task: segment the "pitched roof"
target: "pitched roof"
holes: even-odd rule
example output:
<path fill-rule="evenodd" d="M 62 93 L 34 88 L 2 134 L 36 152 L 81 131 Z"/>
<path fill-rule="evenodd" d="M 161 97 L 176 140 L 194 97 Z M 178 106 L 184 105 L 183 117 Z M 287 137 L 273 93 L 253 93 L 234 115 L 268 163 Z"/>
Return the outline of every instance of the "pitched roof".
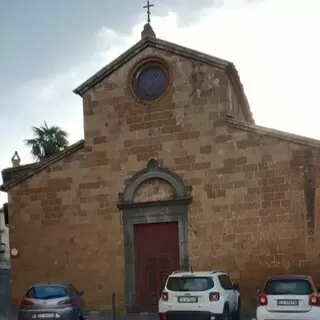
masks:
<path fill-rule="evenodd" d="M 3 183 L 5 183 L 10 180 L 14 178 L 16 176 L 31 170 L 33 168 L 40 164 L 37 162 L 35 163 L 33 163 L 24 165 L 20 165 L 16 167 L 12 167 L 4 169 L 1 171 Z"/>
<path fill-rule="evenodd" d="M 156 38 L 147 37 L 141 40 L 134 45 L 109 64 L 100 70 L 74 90 L 73 92 L 81 96 L 87 91 L 100 82 L 134 57 L 140 52 L 148 47 L 163 50 L 183 57 L 201 62 L 215 67 L 225 71 L 227 74 L 235 90 L 238 94 L 238 98 L 242 107 L 244 113 L 248 122 L 254 123 L 254 121 L 246 95 L 238 73 L 233 63 L 195 50 L 191 49 L 166 41 Z"/>
<path fill-rule="evenodd" d="M 2 172 L 3 177 L 7 175 L 11 178 L 7 180 L 3 178 L 4 182 L 0 187 L 0 190 L 6 192 L 13 187 L 28 179 L 56 162 L 70 155 L 84 147 L 84 140 L 79 140 L 81 141 L 76 142 L 57 154 L 50 157 L 44 160 L 33 164 L 29 164 L 22 166 L 11 168 L 4 169 Z M 19 167 L 24 167 L 22 168 L 26 170 L 21 170 L 18 174 L 10 176 L 10 171 L 15 172 Z"/>
<path fill-rule="evenodd" d="M 310 138 L 303 136 L 290 133 L 257 125 L 233 119 L 227 118 L 226 121 L 227 125 L 241 130 L 254 132 L 255 133 L 280 139 L 284 141 L 291 142 L 297 144 L 311 147 L 320 149 L 320 140 Z"/>

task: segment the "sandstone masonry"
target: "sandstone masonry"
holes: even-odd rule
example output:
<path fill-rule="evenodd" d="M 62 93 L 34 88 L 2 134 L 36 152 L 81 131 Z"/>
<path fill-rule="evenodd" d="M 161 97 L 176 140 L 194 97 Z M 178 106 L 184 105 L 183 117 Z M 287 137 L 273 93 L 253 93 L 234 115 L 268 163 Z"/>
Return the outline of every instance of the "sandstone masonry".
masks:
<path fill-rule="evenodd" d="M 227 72 L 211 65 L 151 46 L 147 46 L 83 94 L 83 105 L 85 141 L 79 150 L 43 167 L 40 171 L 8 189 L 10 214 L 11 246 L 19 249 L 19 257 L 12 259 L 13 293 L 16 304 L 29 285 L 35 282 L 47 280 L 72 282 L 86 292 L 87 306 L 103 308 L 110 304 L 111 294 L 115 291 L 119 308 L 123 310 L 125 303 L 123 224 L 121 213 L 117 207 L 117 197 L 133 174 L 145 167 L 147 161 L 154 156 L 163 166 L 178 174 L 186 184 L 193 186 L 193 198 L 189 212 L 190 263 L 194 269 L 223 269 L 229 271 L 233 279 L 239 283 L 247 305 L 253 304 L 256 287 L 262 284 L 266 276 L 286 271 L 311 274 L 320 283 L 318 246 L 319 242 L 319 172 L 320 142 L 256 126 L 246 113 L 246 105 L 239 95 Z M 158 56 L 169 65 L 173 84 L 165 98 L 154 105 L 143 105 L 133 99 L 128 91 L 127 76 L 135 62 L 150 56 Z"/>

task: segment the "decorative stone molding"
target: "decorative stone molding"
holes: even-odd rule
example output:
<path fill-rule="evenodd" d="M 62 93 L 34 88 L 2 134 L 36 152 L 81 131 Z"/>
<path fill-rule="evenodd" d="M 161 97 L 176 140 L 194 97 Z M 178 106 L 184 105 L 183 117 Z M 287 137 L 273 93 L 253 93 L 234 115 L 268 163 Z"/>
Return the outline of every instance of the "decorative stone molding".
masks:
<path fill-rule="evenodd" d="M 128 73 L 127 82 L 127 88 L 128 92 L 133 99 L 140 104 L 145 105 L 153 105 L 157 103 L 163 99 L 168 93 L 172 88 L 173 82 L 172 67 L 169 62 L 164 59 L 163 57 L 156 54 L 146 56 L 134 64 L 131 68 Z M 142 98 L 139 94 L 137 87 L 137 76 L 144 70 L 145 70 L 151 67 L 155 67 L 159 68 L 163 71 L 166 76 L 166 88 L 162 94 L 158 97 L 154 99 L 150 100 L 146 100 Z"/>
<path fill-rule="evenodd" d="M 135 261 L 134 225 L 139 224 L 173 222 L 177 222 L 179 230 L 179 243 L 180 269 L 189 270 L 189 247 L 188 224 L 188 206 L 192 199 L 192 187 L 185 185 L 180 177 L 169 169 L 160 166 L 156 159 L 150 159 L 145 168 L 133 175 L 125 187 L 123 192 L 118 194 L 118 208 L 122 210 L 125 256 L 125 281 L 126 305 L 127 313 L 134 313 L 139 312 L 139 304 L 136 284 Z M 163 180 L 172 186 L 173 192 L 173 197 L 169 200 L 162 200 L 143 202 L 134 202 L 135 193 L 145 181 L 156 179 Z"/>
<path fill-rule="evenodd" d="M 130 180 L 125 187 L 123 192 L 118 193 L 118 205 L 117 203 L 119 209 L 125 209 L 134 207 L 149 206 L 154 206 L 171 204 L 175 203 L 184 204 L 189 204 L 192 200 L 192 186 L 185 185 L 180 177 L 169 169 L 160 166 L 158 161 L 153 158 L 147 162 L 146 168 L 136 173 Z M 148 202 L 144 202 L 134 203 L 134 197 L 135 193 L 138 189 L 141 184 L 150 179 L 154 179 L 155 178 L 162 179 L 169 183 L 174 189 L 174 198 L 171 200 Z"/>

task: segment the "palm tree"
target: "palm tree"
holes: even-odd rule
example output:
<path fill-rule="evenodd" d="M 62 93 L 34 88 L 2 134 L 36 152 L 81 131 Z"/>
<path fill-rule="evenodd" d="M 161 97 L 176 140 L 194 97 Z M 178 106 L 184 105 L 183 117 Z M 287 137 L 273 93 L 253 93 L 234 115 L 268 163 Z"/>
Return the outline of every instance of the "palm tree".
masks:
<path fill-rule="evenodd" d="M 44 126 L 36 127 L 31 127 L 34 134 L 34 138 L 25 140 L 25 144 L 31 148 L 31 153 L 36 159 L 40 161 L 58 153 L 67 147 L 69 143 L 67 139 L 68 133 L 57 126 L 53 126 L 49 127 L 45 121 Z"/>

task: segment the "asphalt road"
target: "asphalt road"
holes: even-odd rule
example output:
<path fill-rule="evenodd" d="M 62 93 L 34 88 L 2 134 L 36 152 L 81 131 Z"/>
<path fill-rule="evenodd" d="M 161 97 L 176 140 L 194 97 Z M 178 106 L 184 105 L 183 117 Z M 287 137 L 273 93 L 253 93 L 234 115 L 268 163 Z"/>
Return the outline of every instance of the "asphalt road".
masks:
<path fill-rule="evenodd" d="M 118 316 L 117 315 L 116 320 L 159 320 L 159 317 L 156 315 L 151 315 L 147 314 L 143 315 L 137 314 L 135 315 L 128 315 Z M 99 312 L 95 311 L 94 311 L 87 314 L 86 317 L 87 320 L 113 320 L 112 314 L 108 315 L 104 315 Z M 1 314 L 0 312 L 0 320 L 15 320 L 18 318 L 15 316 L 9 315 L 2 312 Z M 254 320 L 254 318 L 243 318 L 240 320 Z"/>

